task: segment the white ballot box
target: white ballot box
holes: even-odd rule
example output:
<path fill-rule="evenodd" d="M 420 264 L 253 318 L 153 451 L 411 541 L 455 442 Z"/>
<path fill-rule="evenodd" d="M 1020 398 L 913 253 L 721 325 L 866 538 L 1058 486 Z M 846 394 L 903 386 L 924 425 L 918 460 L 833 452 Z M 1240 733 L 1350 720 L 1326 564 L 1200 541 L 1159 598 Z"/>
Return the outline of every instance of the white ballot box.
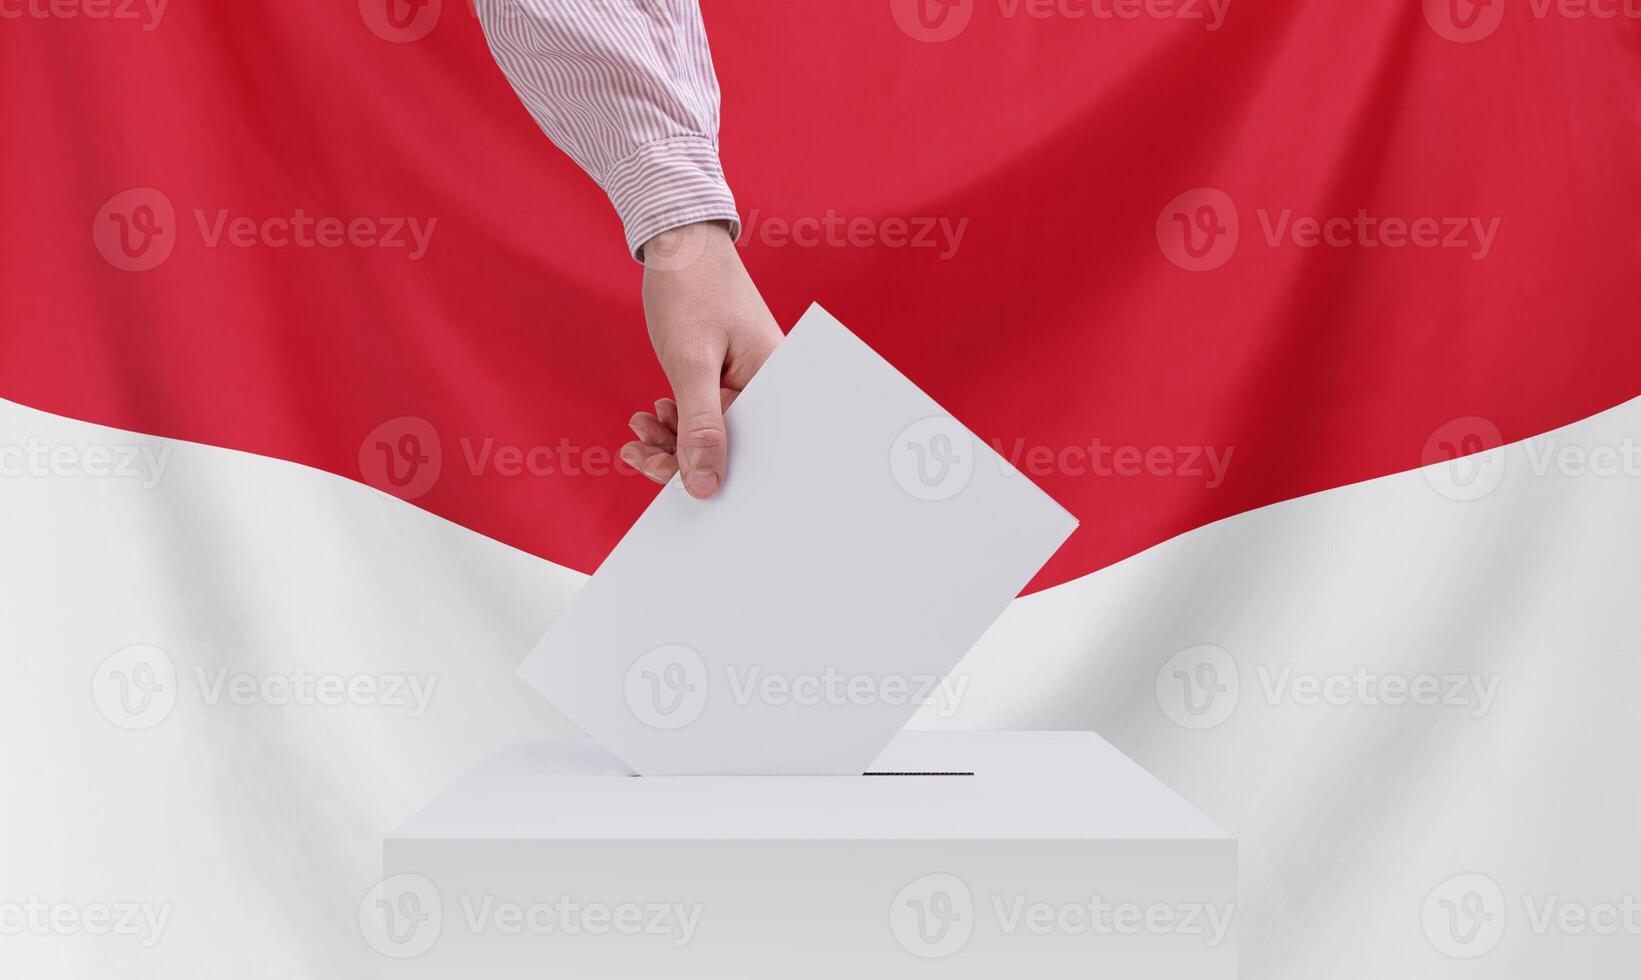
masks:
<path fill-rule="evenodd" d="M 714 980 L 785 978 L 1023 977 L 1228 978 L 1235 976 L 1236 841 L 1101 738 L 1089 733 L 902 732 L 865 775 L 854 776 L 639 776 L 590 741 L 518 745 L 472 771 L 384 842 L 384 882 L 360 903 L 360 924 L 392 977 L 668 978 Z"/>
<path fill-rule="evenodd" d="M 730 477 L 712 501 L 691 500 L 676 480 L 664 488 L 518 670 L 597 741 L 522 744 L 472 772 L 385 841 L 385 879 L 360 901 L 359 926 L 397 977 L 711 980 L 786 978 L 1226 978 L 1235 976 L 1235 840 L 1092 733 L 896 733 L 1077 525 L 1074 517 L 818 305 L 807 312 L 728 412 Z"/>

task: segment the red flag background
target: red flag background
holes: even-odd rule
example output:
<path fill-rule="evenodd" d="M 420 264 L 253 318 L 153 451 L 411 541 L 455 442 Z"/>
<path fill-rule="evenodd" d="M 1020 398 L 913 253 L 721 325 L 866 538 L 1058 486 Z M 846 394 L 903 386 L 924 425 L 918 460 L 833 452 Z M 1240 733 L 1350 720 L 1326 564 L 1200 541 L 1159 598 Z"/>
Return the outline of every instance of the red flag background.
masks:
<path fill-rule="evenodd" d="M 1522 438 L 1614 406 L 1641 391 L 1634 222 L 1641 211 L 1641 25 L 1618 6 L 1533 1 L 1123 5 L 1075 0 L 973 0 L 920 18 L 915 2 L 799 4 L 704 0 L 724 97 L 723 160 L 748 223 L 743 257 L 783 325 L 818 299 L 1082 519 L 1082 527 L 1032 587 L 1078 577 L 1185 530 L 1250 508 Z M 76 418 L 289 459 L 381 485 L 446 518 L 575 569 L 594 568 L 655 490 L 612 460 L 630 414 L 665 392 L 643 328 L 634 266 L 599 189 L 536 130 L 489 56 L 477 19 L 460 0 L 69 6 L 9 1 L 1 28 L 0 396 Z"/>
<path fill-rule="evenodd" d="M 1641 784 L 1632 778 L 1638 719 L 1641 427 L 1636 221 L 1641 207 L 1641 0 L 835 0 L 702 0 L 724 94 L 723 160 L 746 220 L 743 257 L 783 325 L 818 300 L 1074 512 L 1082 528 L 961 663 L 962 702 L 925 705 L 914 727 L 1094 731 L 1237 838 L 1236 943 L 1242 975 L 1268 980 L 1450 980 L 1466 958 L 1493 977 L 1633 975 Z M 514 669 L 577 591 L 595 566 L 657 490 L 613 461 L 629 416 L 666 391 L 643 328 L 636 267 L 601 191 L 539 132 L 494 63 L 467 0 L 0 0 L 0 557 L 0 933 L 0 976 L 37 977 L 367 977 L 391 954 L 363 927 L 383 896 L 383 838 L 504 746 L 576 734 Z M 91 934 L 95 910 L 134 900 L 175 915 L 143 937 Z M 349 695 L 343 704 L 297 696 L 318 679 Z M 1461 464 L 1401 471 L 1538 435 Z"/>

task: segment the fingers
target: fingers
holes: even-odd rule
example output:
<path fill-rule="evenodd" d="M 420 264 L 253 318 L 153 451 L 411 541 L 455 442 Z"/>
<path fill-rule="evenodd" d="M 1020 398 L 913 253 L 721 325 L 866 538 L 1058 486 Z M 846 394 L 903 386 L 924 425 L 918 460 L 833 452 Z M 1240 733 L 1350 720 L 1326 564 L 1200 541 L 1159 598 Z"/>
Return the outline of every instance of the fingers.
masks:
<path fill-rule="evenodd" d="M 668 428 L 671 432 L 676 433 L 678 422 L 677 404 L 672 398 L 661 398 L 655 402 L 655 413 L 661 423 Z"/>
<path fill-rule="evenodd" d="M 723 416 L 720 382 L 722 367 L 721 359 L 701 358 L 683 363 L 668 371 L 677 404 L 677 455 L 686 491 L 698 499 L 710 498 L 721 486 L 727 455 L 727 436 Z"/>
<path fill-rule="evenodd" d="M 676 402 L 670 398 L 662 398 L 655 403 L 656 413 L 639 412 L 629 420 L 629 427 L 638 438 L 622 446 L 619 457 L 645 476 L 658 483 L 666 483 L 678 470 L 676 454 L 677 440 L 676 431 L 678 411 Z M 724 388 L 721 392 L 721 407 L 726 412 L 739 395 L 738 391 Z"/>
<path fill-rule="evenodd" d="M 676 444 L 675 430 L 664 423 L 657 416 L 646 413 L 637 413 L 630 419 L 629 426 L 642 444 L 670 452 L 674 451 Z"/>
<path fill-rule="evenodd" d="M 619 452 L 622 460 L 656 483 L 666 483 L 677 471 L 676 459 L 672 453 L 636 441 L 625 444 Z"/>
<path fill-rule="evenodd" d="M 701 380 L 689 386 L 673 382 L 680 399 L 662 398 L 655 403 L 655 414 L 639 413 L 630 423 L 642 446 L 675 453 L 672 465 L 664 466 L 647 455 L 643 458 L 650 469 L 640 469 L 646 474 L 663 482 L 682 466 L 686 490 L 698 498 L 705 499 L 713 495 L 722 483 L 727 439 L 723 416 L 739 395 L 741 387 L 772 353 L 775 346 L 771 343 L 755 350 L 752 354 L 731 358 L 735 363 L 722 372 L 727 386 L 719 389 L 717 379 L 708 380 L 712 372 L 700 371 Z M 696 406 L 709 404 L 709 387 L 715 390 L 719 400 L 717 412 L 699 411 Z"/>

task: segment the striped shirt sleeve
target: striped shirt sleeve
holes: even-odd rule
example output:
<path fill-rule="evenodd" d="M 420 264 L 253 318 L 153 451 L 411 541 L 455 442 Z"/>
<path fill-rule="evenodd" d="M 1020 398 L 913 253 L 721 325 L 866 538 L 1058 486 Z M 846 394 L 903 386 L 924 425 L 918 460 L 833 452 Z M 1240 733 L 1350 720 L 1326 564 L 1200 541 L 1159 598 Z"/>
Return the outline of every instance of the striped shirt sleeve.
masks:
<path fill-rule="evenodd" d="M 547 135 L 597 181 L 608 194 L 624 226 L 629 252 L 642 261 L 642 244 L 659 233 L 691 222 L 723 220 L 737 238 L 740 230 L 734 200 L 723 175 L 718 154 L 719 92 L 698 0 L 479 0 L 478 9 L 492 52 L 528 110 Z"/>

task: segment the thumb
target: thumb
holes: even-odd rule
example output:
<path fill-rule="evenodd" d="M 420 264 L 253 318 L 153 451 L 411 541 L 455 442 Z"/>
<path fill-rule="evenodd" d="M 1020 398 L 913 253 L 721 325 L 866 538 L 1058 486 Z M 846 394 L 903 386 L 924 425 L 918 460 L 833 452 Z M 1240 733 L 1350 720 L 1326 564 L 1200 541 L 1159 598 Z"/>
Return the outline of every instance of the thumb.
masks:
<path fill-rule="evenodd" d="M 717 491 L 723 480 L 727 454 L 727 437 L 722 408 L 720 382 L 722 366 L 717 359 L 702 359 L 682 365 L 669 377 L 678 406 L 677 456 L 685 490 L 697 499 L 707 499 Z"/>

